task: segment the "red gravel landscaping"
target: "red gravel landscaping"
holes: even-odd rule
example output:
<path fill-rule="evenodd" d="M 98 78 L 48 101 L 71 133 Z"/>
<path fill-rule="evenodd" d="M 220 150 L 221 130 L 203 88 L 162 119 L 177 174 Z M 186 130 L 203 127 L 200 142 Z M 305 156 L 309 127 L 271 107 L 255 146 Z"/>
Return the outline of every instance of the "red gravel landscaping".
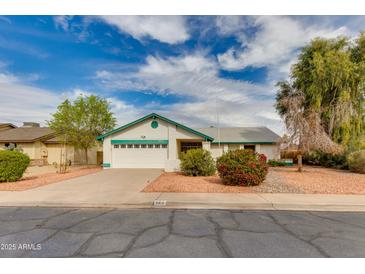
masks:
<path fill-rule="evenodd" d="M 291 187 L 295 187 L 301 189 L 304 193 L 321 194 L 365 194 L 365 175 L 355 173 L 345 170 L 334 169 L 309 166 L 305 166 L 302 173 L 298 173 L 296 167 L 275 168 L 271 168 L 271 172 L 283 178 L 286 184 Z"/>
<path fill-rule="evenodd" d="M 274 167 L 269 169 L 269 173 L 264 183 L 258 186 L 245 187 L 239 186 L 228 186 L 224 185 L 218 176 L 200 177 L 189 177 L 179 173 L 164 173 L 146 187 L 143 192 L 186 192 L 209 193 L 295 193 L 318 194 L 365 194 L 365 175 L 361 174 L 352 173 L 348 171 L 317 167 L 305 166 L 302 173 L 297 172 L 297 167 Z"/>
<path fill-rule="evenodd" d="M 72 168 L 68 173 L 60 174 L 55 172 L 42 174 L 24 178 L 16 182 L 4 182 L 0 183 L 0 191 L 21 191 L 38 187 L 58 182 L 65 180 L 82 176 L 100 171 L 103 168 L 99 167 L 85 167 L 83 168 Z"/>

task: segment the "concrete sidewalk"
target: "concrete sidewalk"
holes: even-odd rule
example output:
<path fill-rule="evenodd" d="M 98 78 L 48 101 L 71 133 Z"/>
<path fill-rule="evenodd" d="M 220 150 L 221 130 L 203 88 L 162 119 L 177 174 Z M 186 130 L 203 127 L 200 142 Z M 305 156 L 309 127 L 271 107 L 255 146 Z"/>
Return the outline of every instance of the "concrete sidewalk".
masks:
<path fill-rule="evenodd" d="M 300 210 L 323 211 L 350 211 L 365 212 L 365 195 L 334 195 L 312 194 L 272 194 L 266 193 L 258 194 L 226 193 L 149 193 L 138 192 L 121 196 L 117 199 L 114 197 L 109 199 L 103 195 L 103 199 L 92 200 L 78 199 L 74 195 L 74 200 L 70 197 L 63 201 L 46 199 L 48 200 L 28 199 L 17 199 L 13 192 L 0 195 L 0 206 L 22 206 L 67 207 L 85 207 L 128 208 L 152 208 L 161 207 L 153 205 L 155 200 L 162 200 L 167 202 L 165 208 L 207 209 L 247 209 L 270 210 Z"/>
<path fill-rule="evenodd" d="M 162 193 L 158 198 L 158 199 L 167 201 L 167 207 L 180 208 L 205 208 L 240 209 L 251 209 L 274 210 L 304 210 L 327 211 L 361 211 L 365 212 L 365 195 L 334 195 L 312 194 L 272 194 L 268 193 L 256 194 L 245 194 L 197 193 Z"/>

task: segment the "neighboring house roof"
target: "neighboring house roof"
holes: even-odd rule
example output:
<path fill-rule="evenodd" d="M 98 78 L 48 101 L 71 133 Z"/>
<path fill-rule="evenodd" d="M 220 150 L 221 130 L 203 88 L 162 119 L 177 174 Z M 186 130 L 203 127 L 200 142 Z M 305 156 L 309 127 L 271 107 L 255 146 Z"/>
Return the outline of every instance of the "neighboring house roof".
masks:
<path fill-rule="evenodd" d="M 0 131 L 4 130 L 8 130 L 14 128 L 16 128 L 16 126 L 10 123 L 0 123 Z"/>
<path fill-rule="evenodd" d="M 229 127 L 219 128 L 219 134 L 217 127 L 211 127 L 207 128 L 196 128 L 195 130 L 202 132 L 210 136 L 214 137 L 214 143 L 224 143 L 251 144 L 249 143 L 256 144 L 270 144 L 278 142 L 280 136 L 275 133 L 266 127 Z"/>
<path fill-rule="evenodd" d="M 49 139 L 54 137 L 54 131 L 47 127 L 18 127 L 20 128 L 15 128 L 7 130 L 1 131 L 0 134 L 0 142 L 33 142 L 38 140 L 42 140 Z"/>
<path fill-rule="evenodd" d="M 51 138 L 44 141 L 44 143 L 51 143 L 49 144 L 53 143 L 55 144 L 56 143 L 62 143 L 64 140 L 59 136 L 55 136 Z"/>
<path fill-rule="evenodd" d="M 102 140 L 106 137 L 118 132 L 122 131 L 132 126 L 142 122 L 148 119 L 153 118 L 153 119 L 157 118 L 161 120 L 174 125 L 178 127 L 194 134 L 198 136 L 200 136 L 207 140 L 211 141 L 215 139 L 208 135 L 188 127 L 169 119 L 160 115 L 153 113 L 150 114 L 145 116 L 141 118 L 130 123 L 115 129 L 97 137 L 96 139 L 98 140 Z"/>

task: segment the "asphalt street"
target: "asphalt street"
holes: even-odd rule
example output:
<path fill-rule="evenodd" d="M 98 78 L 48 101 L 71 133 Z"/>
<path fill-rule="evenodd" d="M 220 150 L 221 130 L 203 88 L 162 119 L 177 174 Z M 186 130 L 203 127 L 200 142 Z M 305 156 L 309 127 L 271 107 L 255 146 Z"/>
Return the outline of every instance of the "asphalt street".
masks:
<path fill-rule="evenodd" d="M 365 213 L 326 212 L 216 210 L 154 209 L 97 209 L 18 207 L 2 207 L 0 211 L 0 257 L 244 257 L 365 257 Z"/>

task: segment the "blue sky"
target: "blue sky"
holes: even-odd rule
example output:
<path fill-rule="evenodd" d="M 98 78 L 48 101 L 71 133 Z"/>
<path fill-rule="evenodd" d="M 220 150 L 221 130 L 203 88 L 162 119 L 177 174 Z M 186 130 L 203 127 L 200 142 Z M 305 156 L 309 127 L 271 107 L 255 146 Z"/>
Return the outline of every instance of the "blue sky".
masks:
<path fill-rule="evenodd" d="M 332 38 L 342 34 L 354 38 L 360 30 L 365 30 L 365 18 L 353 16 L 289 17 L 267 16 L 77 16 L 0 16 L 0 122 L 11 122 L 19 125 L 24 121 L 46 122 L 55 111 L 58 104 L 67 98 L 75 98 L 79 95 L 97 94 L 109 99 L 119 124 L 123 124 L 151 112 L 156 112 L 191 126 L 205 126 L 216 125 L 218 112 L 221 126 L 247 126 L 260 125 L 267 126 L 279 133 L 284 131 L 283 123 L 274 111 L 275 83 L 287 78 L 290 67 L 296 60 L 300 48 L 316 36 Z"/>

